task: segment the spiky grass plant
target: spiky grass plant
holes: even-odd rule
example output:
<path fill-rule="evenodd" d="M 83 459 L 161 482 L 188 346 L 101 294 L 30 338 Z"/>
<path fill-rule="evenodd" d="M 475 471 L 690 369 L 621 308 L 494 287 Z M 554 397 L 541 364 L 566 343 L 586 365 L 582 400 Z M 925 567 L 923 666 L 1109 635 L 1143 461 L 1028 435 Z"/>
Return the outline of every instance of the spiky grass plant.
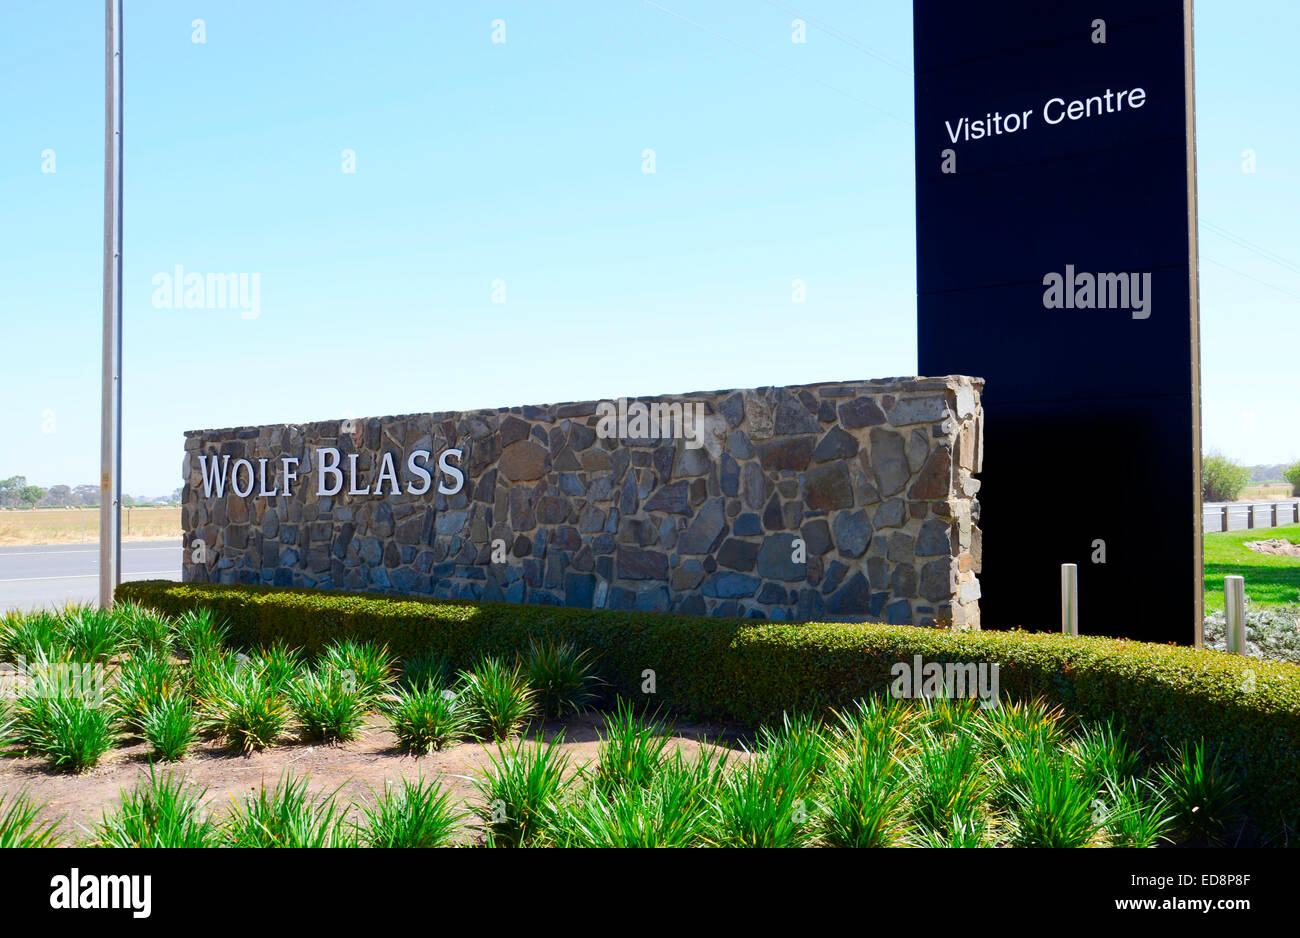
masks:
<path fill-rule="evenodd" d="M 84 696 L 62 696 L 47 699 L 40 718 L 42 729 L 39 736 L 31 741 L 30 748 L 44 756 L 53 768 L 78 773 L 94 767 L 117 741 L 117 734 L 110 708 Z"/>
<path fill-rule="evenodd" d="M 224 679 L 217 680 L 202 704 L 206 726 L 217 735 L 226 739 L 231 746 L 246 753 L 270 747 L 284 733 L 290 718 L 290 709 L 281 691 L 260 672 L 250 668 L 241 668 Z"/>
<path fill-rule="evenodd" d="M 646 719 L 631 702 L 620 697 L 613 712 L 606 715 L 602 728 L 597 731 L 600 739 L 594 781 L 597 788 L 608 794 L 619 788 L 635 788 L 647 785 L 663 765 L 667 745 L 669 740 L 667 727 L 653 717 Z"/>
<path fill-rule="evenodd" d="M 563 734 L 557 734 L 549 744 L 543 744 L 522 739 L 499 745 L 495 755 L 489 753 L 487 772 L 475 783 L 482 800 L 476 812 L 483 821 L 490 842 L 496 846 L 522 847 L 540 843 L 554 826 L 566 788 L 565 774 L 570 764 L 569 758 L 561 749 Z"/>
<path fill-rule="evenodd" d="M 536 696 L 519 664 L 509 664 L 498 658 L 485 656 L 480 658 L 469 671 L 461 672 L 461 694 L 471 713 L 472 731 L 480 738 L 501 742 L 518 734 L 536 711 Z"/>
<path fill-rule="evenodd" d="M 1121 779 L 1107 779 L 1104 798 L 1107 802 L 1102 818 L 1102 823 L 1113 847 L 1149 848 L 1169 839 L 1168 832 L 1173 821 L 1168 800 L 1160 789 L 1145 780 L 1129 777 Z"/>
<path fill-rule="evenodd" d="M 982 712 L 977 702 L 968 698 L 941 696 L 918 698 L 915 710 L 917 723 L 929 727 L 935 734 L 944 735 L 970 728 Z"/>
<path fill-rule="evenodd" d="M 524 659 L 524 669 L 530 685 L 536 693 L 539 710 L 544 717 L 557 717 L 584 712 L 596 700 L 598 687 L 604 682 L 595 674 L 595 664 L 589 649 L 579 650 L 573 643 L 549 638 L 541 640 L 530 638 L 530 644 Z"/>
<path fill-rule="evenodd" d="M 944 829 L 918 828 L 910 832 L 908 839 L 913 845 L 920 847 L 950 849 L 956 848 L 971 849 L 989 846 L 990 834 L 988 819 L 985 815 L 979 814 L 971 817 L 954 816 Z"/>
<path fill-rule="evenodd" d="M 138 651 L 121 663 L 111 692 L 112 706 L 128 732 L 139 732 L 143 727 L 146 713 L 169 697 L 179 695 L 181 688 L 180 676 L 176 672 L 167 653 L 146 648 Z"/>
<path fill-rule="evenodd" d="M 121 806 L 112 811 L 103 810 L 101 819 L 92 832 L 91 845 L 116 848 L 200 848 L 219 846 L 220 841 L 219 830 L 208 818 L 202 800 L 206 790 L 185 782 L 182 778 L 169 772 L 158 773 L 152 765 L 147 779 L 140 778 L 131 790 L 121 790 Z"/>
<path fill-rule="evenodd" d="M 980 815 L 990 788 L 990 782 L 983 768 L 980 748 L 970 733 L 939 735 L 924 727 L 913 740 L 914 747 L 903 763 L 909 782 L 909 803 L 911 816 L 918 825 L 939 832 L 952 831 L 954 818 L 972 819 Z"/>
<path fill-rule="evenodd" d="M 271 645 L 257 648 L 250 657 L 248 664 L 255 671 L 271 686 L 284 693 L 305 671 L 303 656 L 299 649 L 290 648 L 278 642 Z"/>
<path fill-rule="evenodd" d="M 1086 846 L 1093 842 L 1102 826 L 1103 808 L 1096 798 L 1096 789 L 1087 781 L 1074 772 L 1072 763 L 1060 753 L 1040 751 L 1025 763 L 1024 770 L 1010 794 L 1010 810 L 1013 822 L 1010 842 L 1017 846 L 1029 847 L 1074 848 Z"/>
<path fill-rule="evenodd" d="M 689 847 L 707 845 L 712 827 L 709 804 L 701 798 L 689 775 L 672 772 L 659 773 L 647 786 L 620 790 L 611 796 L 593 787 L 563 809 L 555 819 L 551 836 L 557 845 L 565 847 L 627 848 Z"/>
<path fill-rule="evenodd" d="M 103 663 L 124 650 L 127 644 L 127 634 L 123 622 L 110 611 L 87 605 L 70 605 L 63 610 L 60 616 L 64 623 L 63 642 L 70 658 L 78 661 Z"/>
<path fill-rule="evenodd" d="M 361 807 L 361 819 L 357 826 L 357 837 L 362 846 L 380 848 L 432 848 L 450 845 L 468 814 L 459 808 L 453 799 L 451 790 L 423 778 L 413 780 L 401 778 L 396 785 L 386 783 L 382 792 L 377 794 L 373 805 Z"/>
<path fill-rule="evenodd" d="M 192 657 L 204 652 L 214 652 L 222 648 L 229 628 L 209 610 L 200 608 L 188 611 L 175 619 L 173 626 L 175 647 L 187 656 Z"/>
<path fill-rule="evenodd" d="M 1058 706 L 1050 704 L 1039 697 L 1030 700 L 1006 704 L 986 709 L 981 708 L 972 718 L 969 727 L 984 750 L 993 756 L 1019 743 L 1021 750 L 1030 749 L 1054 750 L 1063 745 L 1071 721 Z"/>
<path fill-rule="evenodd" d="M 0 659 L 23 664 L 37 660 L 58 658 L 65 649 L 65 623 L 57 616 L 45 611 L 26 613 L 12 611 L 5 613 L 0 622 Z"/>
<path fill-rule="evenodd" d="M 719 846 L 762 848 L 802 847 L 811 843 L 817 832 L 816 802 L 807 794 L 812 781 L 807 767 L 794 760 L 762 754 L 738 766 L 725 776 L 715 798 L 716 812 L 715 840 Z"/>
<path fill-rule="evenodd" d="M 1140 758 L 1138 752 L 1131 747 L 1124 732 L 1109 720 L 1101 723 L 1083 725 L 1063 751 L 1074 766 L 1074 771 L 1094 790 L 1099 788 L 1108 780 L 1118 781 L 1136 776 L 1140 768 Z"/>
<path fill-rule="evenodd" d="M 1185 743 L 1177 749 L 1171 748 L 1169 763 L 1158 766 L 1155 775 L 1168 797 L 1175 828 L 1183 838 L 1194 843 L 1219 844 L 1229 828 L 1241 816 L 1239 785 L 1232 773 L 1220 763 L 1217 751 L 1211 758 L 1207 744 L 1202 740 L 1190 746 Z"/>
<path fill-rule="evenodd" d="M 401 664 L 400 686 L 410 689 L 432 685 L 446 687 L 455 673 L 448 656 L 434 651 L 427 651 L 404 659 Z"/>
<path fill-rule="evenodd" d="M 916 722 L 917 710 L 896 698 L 886 695 L 873 695 L 856 701 L 844 709 L 832 711 L 832 722 L 825 735 L 833 751 L 847 749 L 851 754 L 883 745 L 892 751 L 907 741 L 907 736 Z"/>
<path fill-rule="evenodd" d="M 10 797 L 0 795 L 0 849 L 19 848 L 44 848 L 60 846 L 63 840 L 56 821 L 40 819 L 44 807 L 32 799 L 27 790 Z"/>
<path fill-rule="evenodd" d="M 343 639 L 330 644 L 323 652 L 317 664 L 319 670 L 334 670 L 342 674 L 349 675 L 364 698 L 370 700 L 376 699 L 388 693 L 390 686 L 395 681 L 394 668 L 395 663 L 386 644 L 359 642 L 353 639 Z"/>
<path fill-rule="evenodd" d="M 461 697 L 453 691 L 428 682 L 409 689 L 399 689 L 391 700 L 384 704 L 383 710 L 402 749 L 416 755 L 422 755 L 445 748 L 469 732 L 471 716 Z"/>
<path fill-rule="evenodd" d="M 113 613 L 122 624 L 127 645 L 135 650 L 141 650 L 164 655 L 170 651 L 175 635 L 172 622 L 168 616 L 135 602 L 120 602 L 113 607 Z"/>
<path fill-rule="evenodd" d="M 313 798 L 309 793 L 307 777 L 295 778 L 292 773 L 286 773 L 272 790 L 263 785 L 256 794 L 245 796 L 240 803 L 235 804 L 222 831 L 222 841 L 230 847 L 311 848 L 348 847 L 356 845 L 355 829 L 347 822 L 346 810 L 337 800 L 338 789 L 320 798 Z"/>
<path fill-rule="evenodd" d="M 192 654 L 184 666 L 182 675 L 185 691 L 191 698 L 200 703 L 213 697 L 224 684 L 234 680 L 237 676 L 250 668 L 247 660 L 241 661 L 222 648 L 201 649 Z"/>
<path fill-rule="evenodd" d="M 301 675 L 287 686 L 286 693 L 291 707 L 301 726 L 303 738 L 327 742 L 341 742 L 354 739 L 364 724 L 367 702 L 357 687 L 336 670 L 324 670 Z"/>
<path fill-rule="evenodd" d="M 831 756 L 833 745 L 828 737 L 823 736 L 821 723 L 810 715 L 792 715 L 783 712 L 781 725 L 777 727 L 761 726 L 756 738 L 756 748 L 767 758 L 788 763 L 792 771 L 812 782 L 822 774 Z"/>
<path fill-rule="evenodd" d="M 178 761 L 184 758 L 197 736 L 197 717 L 192 703 L 188 698 L 174 694 L 163 697 L 147 709 L 141 724 L 142 734 L 152 747 L 152 753 L 155 758 L 168 762 Z"/>
<path fill-rule="evenodd" d="M 879 734 L 873 737 L 863 734 L 836 749 L 827 772 L 823 799 L 823 837 L 829 846 L 862 848 L 890 846 L 900 841 L 904 831 L 902 806 L 908 792 L 906 774 L 892 751 L 890 731 L 877 725 L 869 727 Z"/>

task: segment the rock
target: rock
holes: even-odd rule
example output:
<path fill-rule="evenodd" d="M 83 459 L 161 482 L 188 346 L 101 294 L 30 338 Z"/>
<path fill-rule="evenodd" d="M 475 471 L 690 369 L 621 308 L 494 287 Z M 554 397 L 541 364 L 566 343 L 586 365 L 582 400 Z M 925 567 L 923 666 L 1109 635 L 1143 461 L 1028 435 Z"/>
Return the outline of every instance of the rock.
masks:
<path fill-rule="evenodd" d="M 758 544 L 738 540 L 734 538 L 728 538 L 723 544 L 717 555 L 717 562 L 720 567 L 746 572 L 753 571 L 759 550 Z"/>
<path fill-rule="evenodd" d="M 801 534 L 804 540 L 808 556 L 818 556 L 830 549 L 832 543 L 829 524 L 823 519 L 815 519 L 804 524 L 801 529 Z"/>
<path fill-rule="evenodd" d="M 689 481 L 677 481 L 662 486 L 649 497 L 644 506 L 646 511 L 661 511 L 676 514 L 690 514 Z"/>
<path fill-rule="evenodd" d="M 917 556 L 947 555 L 951 552 L 950 531 L 950 524 L 936 520 L 928 520 L 923 523 L 920 533 L 917 538 L 915 552 Z"/>
<path fill-rule="evenodd" d="M 820 463 L 835 459 L 846 459 L 857 455 L 859 448 L 859 444 L 856 438 L 839 427 L 832 427 L 819 442 L 813 451 L 812 458 L 813 462 Z"/>
<path fill-rule="evenodd" d="M 875 476 L 877 490 L 884 496 L 890 496 L 900 491 L 909 479 L 910 472 L 905 453 L 905 443 L 902 435 L 896 432 L 880 428 L 875 428 L 870 431 L 870 464 Z"/>
<path fill-rule="evenodd" d="M 840 421 L 842 426 L 849 429 L 854 429 L 877 426 L 886 423 L 887 418 L 884 413 L 871 397 L 860 397 L 839 406 Z"/>
<path fill-rule="evenodd" d="M 531 481 L 541 478 L 547 470 L 549 457 L 545 449 L 530 440 L 511 443 L 502 450 L 498 466 L 501 475 L 511 481 Z"/>
<path fill-rule="evenodd" d="M 725 527 L 724 505 L 721 497 L 708 502 L 678 539 L 678 552 L 682 554 L 702 554 L 709 553 Z"/>
<path fill-rule="evenodd" d="M 797 563 L 792 560 L 794 535 L 786 533 L 769 535 L 763 541 L 758 551 L 757 572 L 762 578 L 790 582 L 803 581 L 807 576 L 807 563 Z"/>
<path fill-rule="evenodd" d="M 832 526 L 836 546 L 840 556 L 859 558 L 865 551 L 871 540 L 873 531 L 865 510 L 854 512 L 841 512 L 835 516 Z"/>
<path fill-rule="evenodd" d="M 811 437 L 804 436 L 772 440 L 758 444 L 757 450 L 762 468 L 768 470 L 785 470 L 802 471 L 807 467 L 811 458 L 813 445 Z"/>
<path fill-rule="evenodd" d="M 889 422 L 895 426 L 900 426 L 921 423 L 931 423 L 942 421 L 948 412 L 946 396 L 942 394 L 926 396 L 906 396 L 897 398 L 893 406 L 888 409 Z"/>
<path fill-rule="evenodd" d="M 860 571 L 850 576 L 841 588 L 829 596 L 826 601 L 826 608 L 828 612 L 839 615 L 865 615 L 869 614 L 870 588 L 868 582 Z"/>
<path fill-rule="evenodd" d="M 911 488 L 908 494 L 911 499 L 938 499 L 948 497 L 952 484 L 951 450 L 946 446 L 938 446 L 929 456 L 916 481 Z"/>
<path fill-rule="evenodd" d="M 847 466 L 842 462 L 834 462 L 814 467 L 807 472 L 804 485 L 805 498 L 808 508 L 816 510 L 829 510 L 852 507 L 854 501 L 852 484 Z"/>
<path fill-rule="evenodd" d="M 738 573 L 724 572 L 712 576 L 704 583 L 703 594 L 708 597 L 729 599 L 742 598 L 753 596 L 761 584 L 760 580 L 754 577 Z"/>
<path fill-rule="evenodd" d="M 616 553 L 618 576 L 625 579 L 667 579 L 668 575 L 667 557 L 662 552 L 629 548 L 619 548 Z"/>

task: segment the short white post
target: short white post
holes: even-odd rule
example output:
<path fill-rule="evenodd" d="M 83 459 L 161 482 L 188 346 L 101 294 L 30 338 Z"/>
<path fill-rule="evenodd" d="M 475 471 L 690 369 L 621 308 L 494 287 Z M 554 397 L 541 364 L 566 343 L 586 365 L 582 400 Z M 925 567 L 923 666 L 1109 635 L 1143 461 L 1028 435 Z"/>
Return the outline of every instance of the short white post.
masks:
<path fill-rule="evenodd" d="M 1226 627 L 1226 649 L 1229 653 L 1242 655 L 1246 654 L 1245 609 L 1244 577 L 1239 575 L 1227 575 L 1224 580 Z"/>
<path fill-rule="evenodd" d="M 1072 563 L 1061 564 L 1061 626 L 1063 634 L 1078 636 L 1078 600 L 1077 565 Z"/>

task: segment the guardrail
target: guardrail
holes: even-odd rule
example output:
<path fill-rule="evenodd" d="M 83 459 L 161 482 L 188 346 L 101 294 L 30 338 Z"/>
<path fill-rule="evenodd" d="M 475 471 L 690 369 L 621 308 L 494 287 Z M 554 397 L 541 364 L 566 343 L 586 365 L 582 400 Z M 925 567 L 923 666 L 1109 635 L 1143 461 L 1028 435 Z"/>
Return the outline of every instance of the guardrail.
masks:
<path fill-rule="evenodd" d="M 1274 527 L 1291 524 L 1300 523 L 1300 499 L 1267 502 L 1210 504 L 1203 506 L 1203 531 L 1212 532 Z"/>

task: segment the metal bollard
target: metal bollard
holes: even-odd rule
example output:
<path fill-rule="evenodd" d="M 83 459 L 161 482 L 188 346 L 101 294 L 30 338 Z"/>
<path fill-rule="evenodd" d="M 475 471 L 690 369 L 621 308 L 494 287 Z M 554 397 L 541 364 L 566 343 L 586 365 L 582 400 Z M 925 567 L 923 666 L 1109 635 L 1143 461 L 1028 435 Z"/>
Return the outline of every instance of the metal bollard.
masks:
<path fill-rule="evenodd" d="M 1077 565 L 1070 563 L 1061 565 L 1061 626 L 1063 634 L 1078 636 L 1078 600 Z"/>
<path fill-rule="evenodd" d="M 1229 653 L 1242 655 L 1246 654 L 1245 609 L 1244 577 L 1237 575 L 1225 576 L 1224 585 L 1226 624 L 1226 649 Z"/>

